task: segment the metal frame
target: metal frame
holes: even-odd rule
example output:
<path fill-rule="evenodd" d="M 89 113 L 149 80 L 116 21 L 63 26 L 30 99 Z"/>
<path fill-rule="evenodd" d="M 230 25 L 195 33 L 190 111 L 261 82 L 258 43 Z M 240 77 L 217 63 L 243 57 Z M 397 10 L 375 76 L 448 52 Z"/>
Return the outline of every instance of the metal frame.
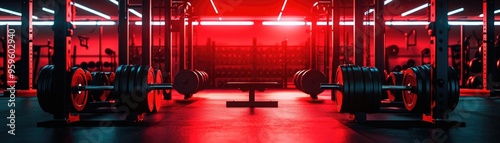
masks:
<path fill-rule="evenodd" d="M 338 67 L 340 64 L 340 29 L 339 31 L 340 23 L 339 25 L 340 17 L 340 1 L 338 0 L 332 0 L 332 22 L 333 20 L 331 31 L 332 29 L 332 49 L 333 47 L 332 54 L 332 63 L 330 81 L 331 83 L 336 78 L 334 72 L 336 72 Z M 335 100 L 335 96 L 331 96 L 331 100 Z M 334 91 L 331 91 L 332 95 L 334 94 Z"/>
<path fill-rule="evenodd" d="M 385 61 L 384 63 L 385 57 L 385 29 L 384 8 L 384 1 L 380 0 L 374 0 L 375 5 L 373 14 L 374 16 L 374 38 L 373 43 L 374 41 L 374 46 L 375 52 L 374 50 L 375 67 L 380 70 L 385 69 Z M 383 76 L 383 73 L 380 74 Z"/>
<path fill-rule="evenodd" d="M 130 63 L 129 56 L 130 53 L 129 48 L 129 36 L 130 32 L 129 27 L 129 15 L 128 4 L 129 6 L 128 0 L 120 0 L 119 2 L 118 27 L 119 37 L 118 42 L 119 40 L 118 47 L 118 53 L 119 65 L 126 65 Z"/>
<path fill-rule="evenodd" d="M 495 32 L 494 21 L 494 9 L 495 5 L 494 4 L 495 0 L 483 0 L 483 29 L 482 33 L 483 38 L 482 49 L 482 57 L 483 71 L 482 75 L 483 85 L 483 90 L 488 90 L 492 91 L 494 90 L 492 85 L 495 84 L 493 80 L 494 79 L 496 79 L 497 74 L 495 74 L 496 67 L 495 63 L 497 59 L 495 54 L 497 54 L 496 48 L 494 48 L 494 42 L 495 38 L 494 36 Z"/>
<path fill-rule="evenodd" d="M 1 70 L 2 70 L 4 75 L 2 80 L 4 83 L 3 87 L 1 88 L 7 88 L 8 84 L 7 82 L 8 80 L 7 76 L 8 70 L 8 57 L 7 59 L 8 51 L 8 44 L 7 39 L 8 34 L 9 26 L 7 23 L 6 25 L 2 26 L 1 25 L 2 29 L 5 29 L 0 36 L 0 37 L 0 42 L 3 49 L 3 58 L 4 56 L 3 62 L 3 66 Z M 3 94 L 3 96 L 10 95 L 8 94 Z M 3 39 L 1 39 L 1 38 L 5 38 Z"/>
<path fill-rule="evenodd" d="M 54 5 L 56 9 L 54 16 L 54 46 L 54 72 L 54 80 L 52 85 L 65 85 L 69 84 L 67 76 L 69 72 L 71 67 L 69 66 L 70 62 L 68 58 L 68 54 L 67 50 L 71 50 L 71 45 L 72 35 L 74 27 L 71 22 L 74 17 L 74 13 L 72 13 L 71 7 L 70 0 L 54 0 Z M 55 119 L 71 120 L 72 116 L 69 110 L 69 101 L 70 87 L 68 86 L 64 86 L 67 88 L 60 88 L 59 92 L 55 93 L 57 98 L 52 102 L 57 102 L 64 103 L 62 107 L 57 107 L 61 109 L 53 115 Z"/>
<path fill-rule="evenodd" d="M 432 32 L 429 33 L 431 37 L 430 41 L 431 45 L 431 85 L 431 110 L 429 114 L 424 114 L 422 118 L 426 121 L 434 122 L 448 119 L 448 113 L 447 109 L 448 105 L 448 87 L 444 85 L 448 85 L 448 33 L 449 29 L 448 18 L 448 0 L 430 0 L 430 23 L 427 28 Z"/>
<path fill-rule="evenodd" d="M 143 14 L 142 21 L 142 65 L 152 65 L 152 52 L 151 54 L 152 48 L 152 37 L 151 32 L 152 8 L 152 0 L 142 0 L 142 10 Z"/>
<path fill-rule="evenodd" d="M 364 46 L 363 44 L 365 40 L 364 39 L 365 34 L 363 22 L 364 13 L 363 8 L 364 10 L 364 1 L 366 0 L 353 0 L 353 23 L 354 21 L 353 34 L 354 60 L 354 64 L 360 66 L 364 66 L 368 63 L 365 63 L 364 56 Z"/>
<path fill-rule="evenodd" d="M 165 82 L 169 83 L 173 81 L 172 78 L 172 30 L 171 28 L 172 22 L 171 18 L 172 14 L 171 15 L 172 0 L 166 0 L 164 1 L 165 7 L 164 14 L 165 18 L 164 22 L 165 20 L 164 43 L 165 48 L 164 51 L 164 67 L 163 72 L 164 78 L 166 78 Z M 171 99 L 171 93 L 167 94 L 164 94 L 164 99 Z"/>
<path fill-rule="evenodd" d="M 23 72 L 22 75 L 18 75 L 19 80 L 20 81 L 16 83 L 17 89 L 23 89 L 32 90 L 33 88 L 34 77 L 33 74 L 33 28 L 32 24 L 33 6 L 33 0 L 22 0 L 21 10 L 22 14 L 21 19 L 21 59 L 25 60 L 28 59 L 27 61 L 23 62 L 22 62 L 17 66 L 24 67 L 29 70 L 27 72 Z"/>

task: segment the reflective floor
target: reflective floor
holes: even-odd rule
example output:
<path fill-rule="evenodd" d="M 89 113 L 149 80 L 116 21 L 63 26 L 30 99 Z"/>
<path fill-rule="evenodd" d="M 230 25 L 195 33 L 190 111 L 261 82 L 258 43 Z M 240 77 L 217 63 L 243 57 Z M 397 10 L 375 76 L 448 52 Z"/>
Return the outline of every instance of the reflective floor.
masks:
<path fill-rule="evenodd" d="M 430 125 L 418 120 L 419 115 L 405 114 L 369 114 L 368 119 L 373 121 L 362 124 L 350 122 L 347 115 L 336 112 L 335 104 L 330 99 L 329 91 L 320 95 L 320 101 L 313 101 L 306 95 L 296 90 L 268 90 L 264 92 L 257 92 L 256 100 L 274 100 L 279 101 L 279 108 L 226 108 L 226 100 L 248 100 L 248 94 L 236 90 L 206 90 L 196 94 L 194 99 L 190 102 L 180 101 L 183 97 L 179 95 L 174 95 L 174 100 L 164 101 L 163 106 L 160 113 L 148 115 L 143 123 L 125 123 L 119 121 L 121 114 L 84 114 L 80 123 L 65 126 L 43 127 L 37 127 L 37 123 L 52 120 L 52 115 L 44 112 L 40 109 L 36 97 L 30 98 L 16 98 L 16 118 L 15 137 L 7 134 L 9 128 L 6 124 L 9 110 L 7 106 L 8 98 L 0 97 L 1 131 L 0 136 L 1 142 L 75 142 L 79 143 L 122 142 L 212 142 L 216 143 L 229 142 L 316 142 L 363 142 L 411 142 L 416 143 L 425 142 L 493 142 L 500 134 L 500 102 L 499 98 L 477 97 L 461 97 L 459 105 L 449 116 L 453 120 L 466 122 L 466 127 L 443 128 Z"/>

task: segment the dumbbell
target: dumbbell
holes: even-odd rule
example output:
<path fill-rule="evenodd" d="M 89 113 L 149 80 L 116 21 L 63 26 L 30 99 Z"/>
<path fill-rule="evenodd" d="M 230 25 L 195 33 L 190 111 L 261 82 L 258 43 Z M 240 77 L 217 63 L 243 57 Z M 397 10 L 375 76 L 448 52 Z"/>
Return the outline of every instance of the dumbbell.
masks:
<path fill-rule="evenodd" d="M 466 82 L 466 84 L 469 88 L 473 88 L 478 89 L 482 88 L 483 83 L 482 82 L 483 79 L 482 76 L 478 75 L 472 75 L 471 77 L 470 75 Z"/>
<path fill-rule="evenodd" d="M 478 58 L 474 58 L 470 60 L 467 65 L 468 65 L 471 73 L 481 73 L 483 68 L 481 67 L 483 67 L 482 64 L 482 60 Z"/>
<path fill-rule="evenodd" d="M 80 65 L 81 68 L 84 69 L 88 69 L 88 65 L 87 62 L 81 62 Z"/>
<path fill-rule="evenodd" d="M 88 68 L 92 68 L 90 69 L 95 68 L 96 68 L 96 63 L 94 61 L 90 61 L 88 64 Z"/>

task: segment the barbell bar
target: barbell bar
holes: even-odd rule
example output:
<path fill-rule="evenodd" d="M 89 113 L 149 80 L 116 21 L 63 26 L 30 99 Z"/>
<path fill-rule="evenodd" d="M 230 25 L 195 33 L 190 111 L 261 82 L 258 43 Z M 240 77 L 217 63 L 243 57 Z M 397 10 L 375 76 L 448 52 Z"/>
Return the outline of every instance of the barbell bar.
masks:
<path fill-rule="evenodd" d="M 400 85 L 382 85 L 381 88 L 383 90 L 412 90 L 412 86 L 410 85 L 406 86 Z M 342 85 L 341 85 L 337 83 L 321 83 L 321 88 L 326 89 L 330 89 L 341 90 L 343 88 Z"/>
<path fill-rule="evenodd" d="M 80 85 L 72 88 L 74 89 L 72 90 L 81 91 L 111 91 L 115 89 L 115 86 L 100 86 L 90 85 L 84 86 Z M 148 91 L 153 90 L 157 90 L 172 89 L 172 84 L 170 83 L 162 83 L 160 84 L 148 84 L 146 88 Z"/>

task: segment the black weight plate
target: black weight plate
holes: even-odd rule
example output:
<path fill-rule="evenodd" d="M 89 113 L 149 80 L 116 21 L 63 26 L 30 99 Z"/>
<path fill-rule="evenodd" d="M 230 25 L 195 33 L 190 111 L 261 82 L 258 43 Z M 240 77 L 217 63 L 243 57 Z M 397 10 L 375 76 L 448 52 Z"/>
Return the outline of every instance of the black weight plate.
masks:
<path fill-rule="evenodd" d="M 201 91 L 203 88 L 203 86 L 204 78 L 201 72 L 197 70 L 193 70 L 194 73 L 195 71 L 195 73 L 198 77 L 199 80 L 198 85 L 196 91 L 197 92 Z"/>
<path fill-rule="evenodd" d="M 403 73 L 401 72 L 391 72 L 388 77 L 387 79 L 388 81 L 388 85 L 402 85 L 403 75 Z M 389 101 L 396 102 L 402 101 L 402 92 L 406 92 L 405 91 L 401 91 L 397 90 L 398 91 L 392 90 L 387 90 L 388 97 Z"/>
<path fill-rule="evenodd" d="M 302 82 L 304 81 L 302 81 L 304 74 L 310 70 L 312 69 L 308 69 L 306 70 L 305 70 L 298 75 L 298 79 L 296 80 L 298 80 L 299 90 L 303 91 L 304 93 L 304 90 L 302 86 L 303 85 Z"/>
<path fill-rule="evenodd" d="M 82 91 L 72 90 L 71 93 L 71 100 L 72 106 L 71 106 L 73 111 L 82 111 L 85 107 L 87 103 L 88 95 L 88 91 Z M 70 85 L 71 89 L 72 89 L 78 86 L 86 86 L 87 84 L 85 72 L 80 68 L 73 68 L 71 74 L 71 78 Z"/>
<path fill-rule="evenodd" d="M 313 95 L 317 95 L 323 92 L 325 90 L 321 88 L 320 89 L 320 84 L 323 83 L 327 83 L 328 81 L 326 77 L 321 71 L 317 70 L 309 70 L 302 74 L 301 86 L 305 93 Z"/>
<path fill-rule="evenodd" d="M 120 82 L 115 81 L 115 85 L 118 85 L 119 89 L 118 94 L 116 93 L 114 93 L 118 95 L 115 95 L 118 100 L 119 98 L 120 103 L 123 103 L 122 106 L 127 106 L 125 102 L 128 102 L 133 99 L 130 98 L 130 93 L 128 93 L 128 88 L 129 74 L 131 74 L 131 70 L 132 66 L 128 65 L 127 65 L 123 67 L 123 68 L 119 78 L 115 79 L 115 80 L 119 79 Z M 132 103 L 130 104 L 135 104 L 133 103 Z"/>
<path fill-rule="evenodd" d="M 50 97 L 53 95 L 48 94 L 49 90 L 51 90 L 51 83 L 48 82 L 48 78 L 51 78 L 51 75 L 50 75 L 53 65 L 46 65 L 40 70 L 37 81 L 37 94 L 38 102 L 43 111 L 50 113 L 54 113 L 54 107 L 52 103 L 52 99 Z"/>
<path fill-rule="evenodd" d="M 351 65 L 346 67 L 346 70 L 348 77 L 349 80 L 347 81 L 349 88 L 349 94 L 345 95 L 345 96 L 348 100 L 344 103 L 347 103 L 346 106 L 350 114 L 351 113 L 354 111 L 355 111 L 355 107 L 356 105 L 352 103 L 355 103 L 355 101 L 354 97 L 357 92 L 356 91 L 356 78 L 353 77 L 355 76 L 352 67 L 356 65 Z"/>
<path fill-rule="evenodd" d="M 196 73 L 190 70 L 183 70 L 179 72 L 178 72 L 174 78 L 173 88 L 178 92 L 181 94 L 186 95 L 190 95 L 196 92 L 197 86 L 199 85 L 200 79 L 198 79 L 198 77 Z"/>
<path fill-rule="evenodd" d="M 299 87 L 300 84 L 298 82 L 298 76 L 301 75 L 299 74 L 305 70 L 300 70 L 296 72 L 293 77 L 294 82 L 294 86 L 298 89 L 300 90 Z"/>
<path fill-rule="evenodd" d="M 449 93 L 448 108 L 452 111 L 455 109 L 458 104 L 460 96 L 459 85 L 459 79 L 458 74 L 455 69 L 454 69 L 451 67 L 448 68 L 449 72 L 449 83 L 450 89 Z"/>
<path fill-rule="evenodd" d="M 137 112 L 141 112 L 145 109 L 146 105 L 141 103 L 141 101 L 145 100 L 145 96 L 141 95 L 141 92 L 137 91 L 141 88 L 142 78 L 138 77 L 139 73 L 142 68 L 143 67 L 136 65 L 134 65 L 130 67 L 130 72 L 128 76 L 128 79 L 126 83 L 128 83 L 127 92 L 130 97 L 132 97 L 129 99 L 133 101 L 131 102 L 138 105 L 136 106 L 129 105 L 130 109 L 133 109 L 131 110 Z"/>
<path fill-rule="evenodd" d="M 419 108 L 418 112 L 430 113 L 431 107 L 431 96 L 430 98 L 431 92 L 431 79 L 430 66 L 431 65 L 427 66 L 423 65 L 425 66 L 419 66 L 415 67 L 418 68 L 420 72 L 422 78 L 418 79 L 421 81 L 424 88 L 424 90 L 422 90 L 423 94 L 419 95 L 420 99 L 422 99 L 420 103 L 418 103 Z"/>
<path fill-rule="evenodd" d="M 109 80 L 105 73 L 100 72 L 96 72 L 91 74 L 93 79 L 90 85 L 101 86 L 105 86 L 109 85 Z M 89 93 L 94 101 L 106 101 L 108 97 L 108 93 L 102 90 L 98 91 L 90 91 Z"/>
<path fill-rule="evenodd" d="M 57 95 L 56 90 L 57 92 L 54 82 L 54 71 L 55 67 L 51 65 L 48 75 L 49 76 L 46 81 L 47 85 L 46 83 L 47 92 L 46 92 L 48 96 L 51 100 L 49 103 L 54 104 L 50 106 L 54 108 L 51 110 L 55 113 L 52 114 L 60 113 L 62 113 L 58 111 L 63 110 L 58 107 L 63 107 L 64 102 L 53 102 L 56 101 L 64 101 L 62 100 L 55 99 L 58 98 Z"/>
<path fill-rule="evenodd" d="M 382 98 L 383 91 L 382 88 L 382 82 L 383 80 L 381 76 L 380 75 L 380 71 L 376 68 L 369 68 L 372 74 L 372 82 L 374 89 L 373 87 L 373 92 L 371 93 L 372 99 L 372 106 L 368 112 L 374 112 L 379 111 Z"/>
<path fill-rule="evenodd" d="M 363 97 L 364 95 L 363 99 L 360 104 L 363 104 L 365 107 L 366 108 L 362 111 L 369 112 L 373 106 L 372 102 L 373 98 L 372 94 L 374 90 L 373 89 L 374 87 L 372 74 L 368 68 L 366 67 L 360 67 L 361 71 L 361 77 L 363 78 L 363 82 L 365 90 L 365 94 L 364 92 Z"/>
<path fill-rule="evenodd" d="M 351 72 L 353 76 L 354 82 L 353 81 L 354 87 L 354 94 L 351 94 L 351 96 L 353 100 L 351 100 L 351 106 L 352 112 L 363 112 L 366 110 L 367 106 L 368 105 L 363 104 L 365 99 L 365 87 L 364 83 L 365 83 L 362 72 L 361 67 L 357 66 L 350 66 L 352 72 Z"/>
<path fill-rule="evenodd" d="M 124 72 L 124 68 L 125 70 L 127 65 L 119 65 L 116 70 L 115 73 L 114 79 L 113 82 L 114 87 L 114 91 L 111 97 L 109 98 L 112 99 L 117 99 L 122 93 L 120 92 L 122 87 L 120 83 L 124 81 L 120 80 L 124 77 L 121 77 L 125 74 L 123 74 Z"/>

